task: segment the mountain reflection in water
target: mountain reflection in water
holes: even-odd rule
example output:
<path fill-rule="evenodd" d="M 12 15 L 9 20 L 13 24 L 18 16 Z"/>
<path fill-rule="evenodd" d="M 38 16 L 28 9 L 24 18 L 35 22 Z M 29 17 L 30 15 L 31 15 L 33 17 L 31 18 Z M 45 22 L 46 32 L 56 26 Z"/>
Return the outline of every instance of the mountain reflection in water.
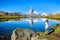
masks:
<path fill-rule="evenodd" d="M 5 35 L 10 36 L 13 30 L 17 28 L 21 28 L 30 29 L 34 31 L 35 32 L 39 31 L 40 32 L 45 32 L 45 23 L 46 19 L 38 18 L 24 18 L 20 19 L 0 19 L 0 37 L 2 35 L 3 36 L 7 36 Z M 49 31 L 52 25 L 53 26 L 57 24 L 60 24 L 60 21 L 59 21 L 48 19 L 49 21 L 50 26 L 49 24 Z"/>

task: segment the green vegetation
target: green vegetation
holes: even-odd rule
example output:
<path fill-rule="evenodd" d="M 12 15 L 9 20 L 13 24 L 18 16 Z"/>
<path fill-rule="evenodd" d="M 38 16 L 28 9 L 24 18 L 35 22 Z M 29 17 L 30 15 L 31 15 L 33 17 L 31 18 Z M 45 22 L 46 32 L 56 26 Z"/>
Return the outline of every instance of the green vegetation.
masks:
<path fill-rule="evenodd" d="M 0 23 L 1 22 L 13 20 L 20 20 L 20 18 L 17 19 L 17 18 L 13 19 L 0 19 Z"/>
<path fill-rule="evenodd" d="M 42 16 L 42 18 L 46 18 L 53 19 L 60 20 L 60 14 L 56 14 L 54 15 Z"/>
<path fill-rule="evenodd" d="M 51 30 L 56 30 L 60 25 L 60 24 L 56 24 L 57 25 L 50 27 L 53 29 Z"/>
<path fill-rule="evenodd" d="M 0 19 L 15 19 L 18 18 L 16 19 L 21 18 L 25 18 L 22 16 L 0 16 Z"/>
<path fill-rule="evenodd" d="M 45 37 L 45 36 L 44 32 L 36 32 L 36 35 L 37 33 L 40 39 L 41 37 L 41 39 Z"/>
<path fill-rule="evenodd" d="M 53 32 L 47 36 L 47 39 L 50 40 L 60 40 L 60 24 L 56 24 L 55 26 L 52 26 L 52 30 L 54 30 L 54 32 Z"/>
<path fill-rule="evenodd" d="M 41 37 L 39 38 L 44 38 L 48 40 L 60 40 L 60 24 L 56 24 L 56 25 L 51 27 L 52 31 L 47 34 L 49 35 L 46 35 L 42 32 L 35 32 Z"/>

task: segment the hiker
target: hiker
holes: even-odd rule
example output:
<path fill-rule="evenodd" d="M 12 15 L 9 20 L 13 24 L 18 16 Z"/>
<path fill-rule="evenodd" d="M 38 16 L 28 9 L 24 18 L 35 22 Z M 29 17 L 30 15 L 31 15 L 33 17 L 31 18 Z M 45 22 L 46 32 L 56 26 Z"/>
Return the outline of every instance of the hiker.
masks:
<path fill-rule="evenodd" d="M 49 23 L 47 18 L 46 20 L 45 25 L 45 34 L 48 34 Z"/>

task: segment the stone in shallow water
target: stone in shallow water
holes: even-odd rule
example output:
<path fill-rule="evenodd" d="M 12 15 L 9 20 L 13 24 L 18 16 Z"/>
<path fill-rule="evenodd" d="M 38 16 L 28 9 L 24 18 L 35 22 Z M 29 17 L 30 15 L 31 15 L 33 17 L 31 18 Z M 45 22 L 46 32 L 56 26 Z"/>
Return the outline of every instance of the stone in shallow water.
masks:
<path fill-rule="evenodd" d="M 18 28 L 14 30 L 13 31 L 11 36 L 11 40 L 41 40 L 37 38 L 39 38 L 40 37 L 31 30 Z"/>

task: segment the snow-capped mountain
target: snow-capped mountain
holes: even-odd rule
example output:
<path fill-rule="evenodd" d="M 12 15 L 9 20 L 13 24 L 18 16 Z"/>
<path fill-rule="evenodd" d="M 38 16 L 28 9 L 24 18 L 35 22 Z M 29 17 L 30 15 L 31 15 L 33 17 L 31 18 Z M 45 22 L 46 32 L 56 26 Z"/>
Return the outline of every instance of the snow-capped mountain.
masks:
<path fill-rule="evenodd" d="M 53 15 L 60 14 L 60 12 L 56 12 L 51 15 Z"/>
<path fill-rule="evenodd" d="M 54 13 L 51 15 L 56 15 L 58 13 Z"/>
<path fill-rule="evenodd" d="M 48 14 L 46 13 L 42 13 L 41 16 L 48 16 Z"/>
<path fill-rule="evenodd" d="M 28 12 L 22 14 L 22 15 L 27 16 L 35 16 L 33 17 L 42 16 L 48 16 L 48 14 L 46 13 L 38 12 L 34 10 L 31 8 L 30 8 Z"/>
<path fill-rule="evenodd" d="M 40 12 L 35 11 L 32 13 L 37 14 Z"/>

